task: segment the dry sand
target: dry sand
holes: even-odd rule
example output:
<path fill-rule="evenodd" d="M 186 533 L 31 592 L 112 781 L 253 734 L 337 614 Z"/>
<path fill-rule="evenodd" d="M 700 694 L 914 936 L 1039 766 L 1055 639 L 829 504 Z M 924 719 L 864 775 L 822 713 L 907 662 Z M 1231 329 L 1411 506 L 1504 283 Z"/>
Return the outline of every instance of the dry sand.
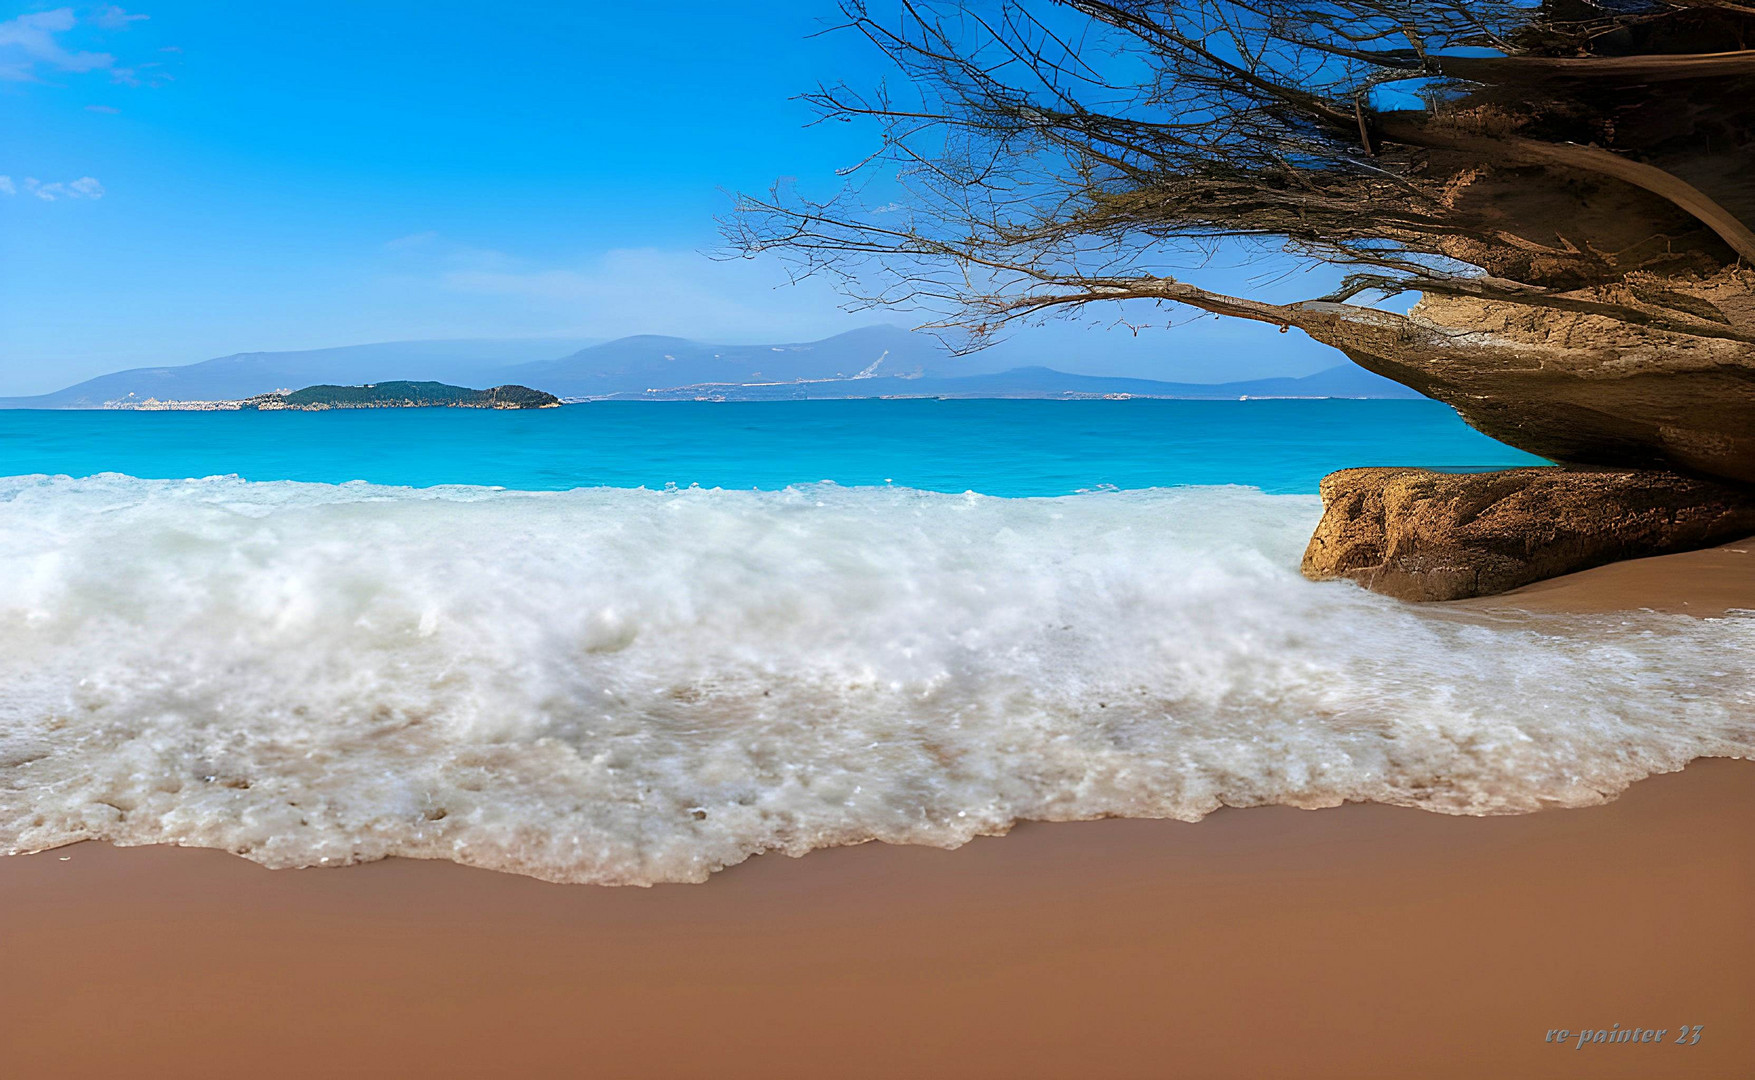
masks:
<path fill-rule="evenodd" d="M 603 1076 L 608 1077 L 1755 1077 L 1755 763 L 1702 760 L 1680 774 L 1649 779 L 1605 807 L 1476 820 L 1365 804 L 1315 812 L 1278 808 L 1223 811 L 1196 825 L 1131 820 L 1032 826 L 952 852 L 876 845 L 749 861 L 703 885 L 638 890 L 559 886 L 445 864 L 398 860 L 343 870 L 269 871 L 219 851 L 89 846 L 0 860 L 0 1076 L 43 1077 Z M 1473 605 L 1501 610 L 1654 607 L 1708 614 L 1755 606 L 1755 543 L 1608 567 Z M 1667 1028 L 1665 1042 L 1575 1045 L 1578 1028 Z M 1681 1025 L 1705 1025 L 1698 1044 L 1673 1044 Z M 1565 1045 L 1544 1040 L 1559 1027 L 1575 1033 Z"/>

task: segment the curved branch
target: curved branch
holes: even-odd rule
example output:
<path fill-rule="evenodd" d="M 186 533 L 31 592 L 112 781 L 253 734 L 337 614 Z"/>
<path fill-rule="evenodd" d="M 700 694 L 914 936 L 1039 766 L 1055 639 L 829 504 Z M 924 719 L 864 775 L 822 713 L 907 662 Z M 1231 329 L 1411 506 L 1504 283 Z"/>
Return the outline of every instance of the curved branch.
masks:
<path fill-rule="evenodd" d="M 1700 54 L 1641 55 L 1612 57 L 1546 57 L 1524 56 L 1496 57 L 1428 57 L 1431 66 L 1444 75 L 1489 83 L 1505 76 L 1543 76 L 1589 78 L 1625 77 L 1656 81 L 1755 74 L 1755 49 L 1725 52 Z"/>
<path fill-rule="evenodd" d="M 1004 321 L 1043 310 L 1106 301 L 1138 299 L 1170 301 L 1218 315 L 1308 330 L 1316 323 L 1367 319 L 1375 323 L 1406 318 L 1377 309 L 1346 304 L 1332 296 L 1283 306 L 1217 293 L 1169 278 L 1143 277 L 1139 278 L 1046 278 L 1041 284 L 1078 291 L 1027 295 L 993 303 L 990 309 Z M 1682 335 L 1755 343 L 1755 336 L 1724 326 L 1685 322 L 1628 306 L 1516 288 L 1514 284 L 1463 278 L 1414 278 L 1365 281 L 1362 277 L 1353 283 L 1393 290 L 1414 290 L 1601 316 Z"/>
<path fill-rule="evenodd" d="M 1043 277 L 1040 284 L 1075 291 L 1033 294 L 993 300 L 987 309 L 1003 322 L 1048 309 L 1108 301 L 1151 300 L 1174 302 L 1212 314 L 1260 322 L 1285 328 L 1293 326 L 1308 330 L 1319 323 L 1331 324 L 1339 317 L 1353 316 L 1378 322 L 1384 319 L 1406 322 L 1406 317 L 1374 309 L 1319 301 L 1304 301 L 1284 306 L 1215 292 L 1166 277 L 1110 278 L 1067 278 Z"/>
<path fill-rule="evenodd" d="M 1472 136 L 1444 133 L 1424 126 L 1386 118 L 1377 124 L 1380 136 L 1409 145 L 1477 153 L 1490 161 L 1495 160 L 1552 166 L 1605 175 L 1655 194 L 1691 215 L 1714 232 L 1742 258 L 1755 265 L 1755 232 L 1729 211 L 1695 187 L 1667 171 L 1629 159 L 1599 148 L 1572 143 L 1549 143 L 1529 138 Z"/>
<path fill-rule="evenodd" d="M 1600 316 L 1631 324 L 1688 336 L 1726 340 L 1755 344 L 1755 336 L 1716 322 L 1686 309 L 1673 309 L 1696 318 L 1687 321 L 1629 306 L 1546 292 L 1492 279 L 1415 277 L 1397 278 L 1356 275 L 1347 283 L 1355 292 L 1367 289 L 1417 291 Z"/>

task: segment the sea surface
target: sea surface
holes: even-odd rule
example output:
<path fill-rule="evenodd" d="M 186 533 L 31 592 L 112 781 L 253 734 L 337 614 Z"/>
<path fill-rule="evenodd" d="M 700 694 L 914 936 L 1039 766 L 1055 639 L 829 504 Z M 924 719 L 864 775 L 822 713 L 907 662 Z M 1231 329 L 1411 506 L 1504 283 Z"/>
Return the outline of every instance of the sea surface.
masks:
<path fill-rule="evenodd" d="M 1490 615 L 1411 605 L 1297 575 L 1324 472 L 1351 465 L 1402 463 L 1469 470 L 1535 461 L 1472 432 L 1441 404 L 1398 401 L 853 402 L 605 403 L 514 413 L 440 409 L 293 413 L 0 412 L 0 851 L 36 850 L 86 838 L 223 847 L 271 866 L 336 865 L 393 855 L 441 858 L 562 881 L 625 884 L 695 881 L 755 854 L 879 840 L 950 847 L 1023 821 L 1119 816 L 1196 819 L 1222 806 L 1378 801 L 1455 814 L 1512 813 L 1601 802 L 1636 780 L 1704 756 L 1755 752 L 1755 616 L 1702 620 L 1645 612 L 1590 616 Z"/>
<path fill-rule="evenodd" d="M 251 481 L 364 482 L 394 486 L 476 485 L 547 491 L 592 487 L 771 489 L 826 481 L 847 487 L 886 485 L 1007 497 L 1056 496 L 1091 490 L 1237 484 L 1273 493 L 1314 493 L 1323 474 L 1347 466 L 1408 464 L 1476 468 L 1543 463 L 1467 428 L 1448 407 L 1431 401 L 1313 400 L 1195 401 L 852 400 L 808 402 L 602 402 L 542 410 L 409 409 L 257 412 L 0 411 L 0 475 L 124 473 L 135 477 L 172 479 L 232 475 Z"/>

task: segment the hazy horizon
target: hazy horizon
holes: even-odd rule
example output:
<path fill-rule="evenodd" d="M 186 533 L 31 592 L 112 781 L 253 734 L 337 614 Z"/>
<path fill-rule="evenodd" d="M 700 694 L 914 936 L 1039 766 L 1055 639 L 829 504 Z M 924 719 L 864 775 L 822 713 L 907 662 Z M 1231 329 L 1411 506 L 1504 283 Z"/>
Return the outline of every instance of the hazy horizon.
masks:
<path fill-rule="evenodd" d="M 953 393 L 1000 397 L 1115 392 L 1188 396 L 1170 389 L 1198 386 L 1248 387 L 1248 392 L 1281 393 L 1294 388 L 1260 386 L 1263 380 L 1170 380 L 1068 372 L 1060 358 L 1004 342 L 973 356 L 955 356 L 936 339 L 892 324 L 874 324 L 814 341 L 771 341 L 748 344 L 699 341 L 667 335 L 631 335 L 606 341 L 565 337 L 441 339 L 364 343 L 309 350 L 253 350 L 180 365 L 148 365 L 120 369 L 38 394 L 0 394 L 0 408 L 88 408 L 119 400 L 234 401 L 264 393 L 320 385 L 355 385 L 414 380 L 480 388 L 518 383 L 573 399 L 629 394 L 668 394 L 693 388 L 727 387 L 741 399 L 775 392 L 763 387 L 809 385 L 819 394 Z M 1317 396 L 1403 397 L 1413 392 L 1342 361 L 1310 374 L 1325 381 L 1309 390 Z M 770 359 L 770 350 L 788 354 L 786 360 Z"/>
<path fill-rule="evenodd" d="M 814 340 L 876 322 L 919 324 L 926 314 L 844 308 L 847 300 L 818 281 L 790 287 L 775 261 L 719 260 L 716 216 L 730 209 L 729 191 L 761 191 L 782 178 L 819 193 L 840 184 L 835 171 L 869 154 L 876 133 L 850 125 L 817 125 L 796 95 L 824 79 L 881 77 L 868 50 L 845 34 L 817 34 L 832 4 L 787 0 L 754 19 L 732 8 L 691 2 L 655 10 L 576 10 L 513 0 L 492 19 L 451 20 L 408 2 L 357 7 L 327 1 L 242 15 L 183 0 L 168 0 L 137 11 L 112 5 L 40 9 L 0 4 L 0 395 L 37 395 L 128 368 L 182 365 L 244 352 L 306 350 L 402 340 L 617 338 L 647 332 L 731 345 Z M 1340 354 L 1270 327 L 1121 307 L 1090 311 L 1087 322 L 1017 330 L 1014 347 L 1070 373 L 1199 382 L 1305 375 L 1342 362 Z M 1275 280 L 1292 266 L 1282 258 L 1246 265 L 1230 250 L 1187 277 L 1213 288 L 1291 299 L 1325 292 L 1326 275 Z"/>

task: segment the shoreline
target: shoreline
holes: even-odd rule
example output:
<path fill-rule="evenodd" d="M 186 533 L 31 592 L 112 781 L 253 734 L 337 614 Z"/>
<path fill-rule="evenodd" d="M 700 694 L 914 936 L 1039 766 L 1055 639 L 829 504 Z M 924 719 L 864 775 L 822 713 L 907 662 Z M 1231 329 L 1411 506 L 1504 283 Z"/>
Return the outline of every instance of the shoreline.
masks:
<path fill-rule="evenodd" d="M 1641 783 L 1604 807 L 1469 819 L 1364 803 L 1313 812 L 1277 807 L 1221 811 L 1201 823 L 1125 820 L 1023 826 L 954 851 L 875 844 L 753 859 L 704 883 L 646 889 L 562 886 L 444 863 L 396 859 L 344 869 L 270 871 L 218 850 L 83 845 L 1 860 L 0 1006 L 16 1033 L 8 1055 L 20 1075 L 484 1076 L 957 1077 L 1745 1076 L 1754 1064 L 1755 924 L 1746 915 L 1755 880 L 1755 764 L 1707 759 Z M 1706 1025 L 1699 1045 L 1556 1045 L 1543 1039 L 1556 1028 L 1665 1027 Z"/>
<path fill-rule="evenodd" d="M 1700 617 L 1721 617 L 1734 610 L 1755 611 L 1755 536 L 1704 549 L 1616 562 L 1537 582 L 1494 596 L 1443 602 L 1433 606 L 1463 610 L 1557 614 L 1598 614 L 1641 609 Z"/>
<path fill-rule="evenodd" d="M 1367 803 L 1313 811 L 1279 807 L 1222 810 L 1195 824 L 1140 819 L 1028 824 L 954 850 L 874 844 L 754 858 L 701 884 L 629 888 L 558 885 L 440 862 L 394 859 L 347 868 L 271 871 L 219 850 L 85 844 L 1 860 L 0 1012 L 13 1022 L 9 1061 L 21 1076 L 436 1076 L 1259 1077 L 1734 1077 L 1755 1073 L 1755 920 L 1755 764 L 1704 758 L 1678 773 L 1648 777 L 1605 806 L 1473 819 Z M 1708 618 L 1755 605 L 1755 541 L 1601 567 L 1494 597 L 1443 605 L 1498 616 L 1650 608 Z M 1556 1045 L 1557 1029 L 1667 1028 L 1704 1024 L 1699 1044 Z"/>

